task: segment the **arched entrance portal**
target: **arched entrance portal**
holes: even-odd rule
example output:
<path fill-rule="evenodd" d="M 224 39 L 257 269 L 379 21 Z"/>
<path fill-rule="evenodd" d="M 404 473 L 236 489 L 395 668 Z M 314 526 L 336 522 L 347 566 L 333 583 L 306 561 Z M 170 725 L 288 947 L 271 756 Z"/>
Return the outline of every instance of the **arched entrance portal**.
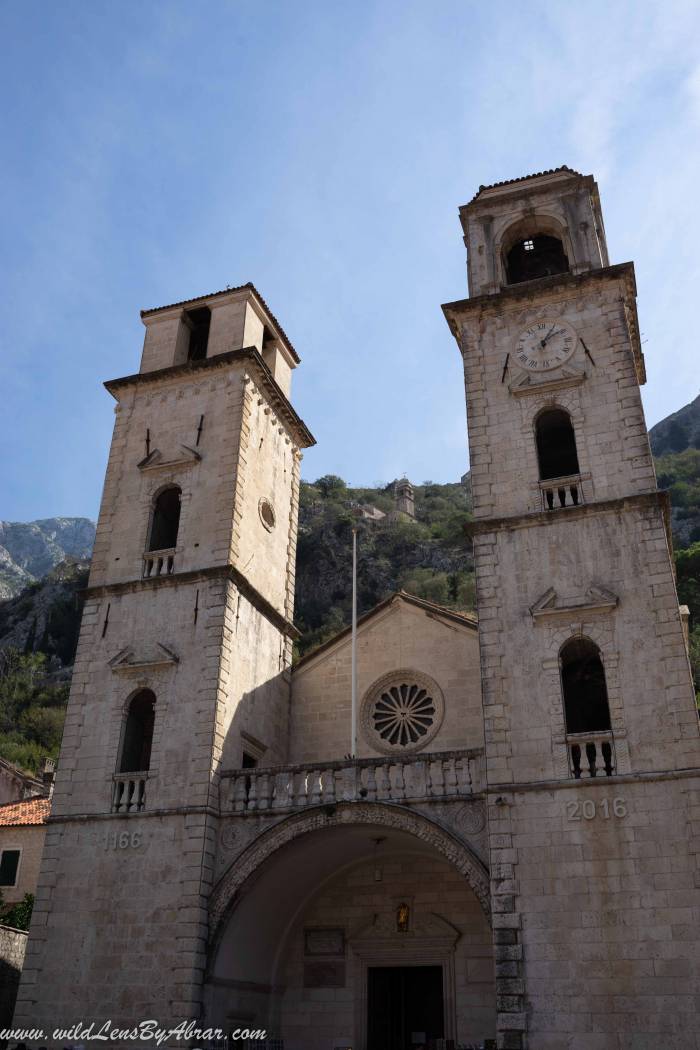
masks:
<path fill-rule="evenodd" d="M 488 919 L 488 876 L 482 864 L 462 842 L 426 817 L 393 806 L 345 804 L 288 818 L 258 837 L 221 879 L 211 898 L 212 943 L 207 974 L 206 1011 L 207 1021 L 221 1026 L 263 1028 L 284 1041 L 284 1050 L 394 1050 L 449 1045 L 437 1041 L 478 1042 L 495 1036 L 495 993 L 491 931 Z"/>

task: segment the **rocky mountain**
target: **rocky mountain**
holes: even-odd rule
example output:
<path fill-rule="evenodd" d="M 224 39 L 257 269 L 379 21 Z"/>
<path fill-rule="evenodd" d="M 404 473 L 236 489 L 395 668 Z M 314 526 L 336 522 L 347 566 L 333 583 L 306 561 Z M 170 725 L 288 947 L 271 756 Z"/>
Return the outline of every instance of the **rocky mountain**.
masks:
<path fill-rule="evenodd" d="M 95 524 L 86 518 L 49 518 L 26 523 L 0 521 L 0 601 L 10 598 L 35 581 L 42 578 L 64 559 L 84 559 L 90 557 L 95 535 Z"/>
<path fill-rule="evenodd" d="M 80 592 L 86 585 L 89 572 L 89 559 L 75 560 L 70 559 L 59 563 L 43 578 L 32 583 L 15 596 L 0 603 L 0 652 L 12 649 L 24 653 L 37 652 L 45 654 L 48 659 L 48 667 L 56 673 L 72 664 L 77 643 L 82 607 Z"/>
<path fill-rule="evenodd" d="M 700 449 L 700 394 L 696 399 L 676 412 L 670 415 L 650 429 L 649 435 L 652 451 L 655 457 L 681 452 L 689 448 Z"/>

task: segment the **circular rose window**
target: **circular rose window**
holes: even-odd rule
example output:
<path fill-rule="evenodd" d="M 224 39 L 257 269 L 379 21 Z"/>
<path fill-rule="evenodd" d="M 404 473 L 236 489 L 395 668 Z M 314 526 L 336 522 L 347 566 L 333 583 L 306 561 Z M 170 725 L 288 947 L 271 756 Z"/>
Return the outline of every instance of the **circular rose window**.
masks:
<path fill-rule="evenodd" d="M 364 698 L 362 709 L 362 724 L 365 736 L 373 748 L 384 753 L 390 753 L 420 750 L 432 740 L 440 727 L 444 713 L 444 703 L 441 691 L 434 681 L 421 673 L 413 671 L 398 671 L 385 676 L 373 685 Z"/>
<path fill-rule="evenodd" d="M 270 501 L 265 498 L 261 498 L 259 502 L 259 513 L 262 523 L 269 532 L 275 527 L 276 519 L 274 509 Z"/>

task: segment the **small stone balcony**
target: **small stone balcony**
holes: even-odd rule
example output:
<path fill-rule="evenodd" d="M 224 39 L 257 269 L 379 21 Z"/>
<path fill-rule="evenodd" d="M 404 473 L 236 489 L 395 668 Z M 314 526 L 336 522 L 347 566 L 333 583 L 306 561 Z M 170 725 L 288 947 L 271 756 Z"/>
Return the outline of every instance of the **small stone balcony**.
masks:
<path fill-rule="evenodd" d="M 616 772 L 616 762 L 613 735 L 611 731 L 601 731 L 593 733 L 579 733 L 566 736 L 570 775 L 575 779 L 585 779 L 598 777 L 613 776 Z"/>
<path fill-rule="evenodd" d="M 579 505 L 584 502 L 583 497 L 582 481 L 587 480 L 582 476 L 577 474 L 564 477 L 554 478 L 539 482 L 543 510 L 547 511 Z"/>
<path fill-rule="evenodd" d="M 170 575 L 174 572 L 175 564 L 175 548 L 168 548 L 168 549 L 149 551 L 143 555 L 143 567 L 142 574 L 144 578 L 148 578 L 156 576 Z"/>
<path fill-rule="evenodd" d="M 145 809 L 146 795 L 146 785 L 148 777 L 148 772 L 142 772 L 118 773 L 113 775 L 112 802 L 112 812 L 125 814 L 141 812 Z"/>
<path fill-rule="evenodd" d="M 351 801 L 373 802 L 448 801 L 470 796 L 482 790 L 485 782 L 483 749 L 472 749 L 408 756 L 334 761 L 304 765 L 238 770 L 223 773 L 221 784 L 222 811 L 228 814 L 248 815 L 266 812 L 287 813 L 314 806 Z"/>

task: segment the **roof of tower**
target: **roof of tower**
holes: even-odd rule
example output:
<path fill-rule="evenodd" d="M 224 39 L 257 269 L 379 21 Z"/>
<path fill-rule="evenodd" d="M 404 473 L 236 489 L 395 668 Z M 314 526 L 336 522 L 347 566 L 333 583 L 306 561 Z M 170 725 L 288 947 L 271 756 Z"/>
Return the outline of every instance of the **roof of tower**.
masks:
<path fill-rule="evenodd" d="M 248 290 L 252 291 L 267 314 L 271 322 L 278 331 L 296 362 L 300 364 L 301 360 L 281 325 L 271 310 L 263 297 L 252 282 L 248 282 L 243 285 L 230 287 L 211 293 L 149 309 L 141 310 L 140 317 L 150 316 L 161 311 L 178 307 L 185 307 L 197 302 L 201 302 L 236 292 Z"/>
<path fill-rule="evenodd" d="M 583 177 L 581 173 L 565 165 L 560 166 L 560 167 L 502 181 L 487 185 L 480 185 L 477 192 L 469 203 L 474 201 L 485 191 L 525 182 L 531 180 L 561 173 L 573 175 L 579 177 Z"/>

